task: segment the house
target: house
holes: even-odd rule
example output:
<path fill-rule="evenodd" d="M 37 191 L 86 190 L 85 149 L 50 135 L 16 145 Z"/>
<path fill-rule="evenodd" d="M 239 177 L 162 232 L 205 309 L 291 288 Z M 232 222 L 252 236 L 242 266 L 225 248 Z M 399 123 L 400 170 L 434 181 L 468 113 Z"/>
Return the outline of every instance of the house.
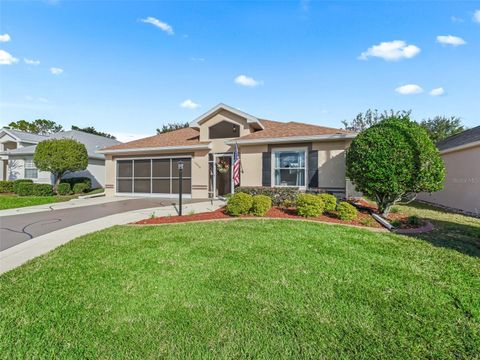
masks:
<path fill-rule="evenodd" d="M 183 177 L 183 193 L 186 197 L 197 198 L 209 198 L 223 196 L 233 192 L 232 164 L 236 145 L 238 146 L 241 163 L 240 186 L 286 186 L 297 187 L 301 189 L 316 188 L 326 191 L 348 195 L 351 188 L 345 177 L 345 151 L 356 134 L 348 131 L 296 122 L 283 122 L 261 119 L 224 104 L 219 104 L 190 123 L 189 127 L 182 129 L 112 146 L 98 152 L 106 155 L 106 195 L 150 196 L 175 197 L 179 191 L 179 174 L 178 165 L 181 160 L 184 164 Z"/>
<path fill-rule="evenodd" d="M 424 201 L 463 211 L 464 212 L 480 215 L 480 125 L 450 137 L 438 143 L 437 145 L 446 168 L 446 177 L 443 190 L 430 194 L 420 194 L 418 198 Z"/>
<path fill-rule="evenodd" d="M 49 139 L 72 138 L 84 144 L 88 153 L 88 166 L 86 170 L 67 174 L 64 178 L 73 177 L 89 177 L 92 181 L 92 187 L 103 187 L 105 183 L 105 156 L 96 152 L 107 146 L 117 145 L 121 143 L 116 140 L 75 130 L 60 132 L 49 135 L 38 135 L 10 129 L 1 129 L 0 132 L 0 180 L 32 179 L 35 183 L 45 183 L 54 184 L 54 179 L 51 173 L 37 170 L 33 161 L 33 156 L 35 152 L 36 146 L 39 142 Z"/>

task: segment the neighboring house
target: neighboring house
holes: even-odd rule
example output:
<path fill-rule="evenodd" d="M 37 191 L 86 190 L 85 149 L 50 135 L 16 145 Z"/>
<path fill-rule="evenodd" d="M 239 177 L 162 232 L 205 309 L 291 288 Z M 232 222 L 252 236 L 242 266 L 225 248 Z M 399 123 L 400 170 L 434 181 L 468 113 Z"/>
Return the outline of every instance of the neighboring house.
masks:
<path fill-rule="evenodd" d="M 218 197 L 233 192 L 232 162 L 236 143 L 238 146 L 241 162 L 240 186 L 289 186 L 303 189 L 314 188 L 345 195 L 352 190 L 345 177 L 345 151 L 356 134 L 348 131 L 294 122 L 280 122 L 261 119 L 226 105 L 219 104 L 195 120 L 186 128 L 106 148 L 98 152 L 106 155 L 106 183 L 107 195 L 125 195 L 174 197 L 179 192 L 178 171 L 178 162 L 183 160 L 184 168 L 183 192 L 187 197 L 198 198 Z M 229 170 L 224 174 L 218 171 L 217 165 L 219 160 L 230 165 Z"/>
<path fill-rule="evenodd" d="M 446 176 L 444 189 L 431 194 L 422 193 L 417 197 L 421 200 L 478 215 L 480 215 L 480 125 L 450 137 L 438 143 L 437 145 L 446 168 Z"/>
<path fill-rule="evenodd" d="M 56 133 L 47 136 L 32 134 L 10 129 L 0 129 L 0 159 L 2 163 L 0 174 L 0 180 L 32 179 L 35 183 L 45 183 L 54 184 L 54 178 L 50 172 L 39 171 L 35 166 L 33 158 L 37 144 L 43 140 L 52 139 L 69 138 L 74 139 L 85 145 L 88 153 L 88 166 L 86 170 L 67 174 L 65 178 L 81 176 L 91 178 L 93 187 L 103 187 L 105 184 L 105 156 L 96 152 L 101 149 L 107 146 L 118 145 L 119 141 L 75 130 Z"/>

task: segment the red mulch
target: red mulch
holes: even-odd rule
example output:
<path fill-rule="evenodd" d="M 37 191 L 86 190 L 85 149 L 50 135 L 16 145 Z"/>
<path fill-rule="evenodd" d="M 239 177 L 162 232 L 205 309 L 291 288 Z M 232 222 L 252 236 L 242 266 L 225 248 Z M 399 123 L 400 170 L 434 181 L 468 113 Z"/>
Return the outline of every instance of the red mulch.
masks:
<path fill-rule="evenodd" d="M 163 224 L 187 222 L 224 219 L 233 219 L 225 212 L 225 208 L 221 208 L 215 211 L 182 216 L 183 217 L 176 216 L 160 217 L 142 220 L 135 223 L 136 224 Z M 335 214 L 326 214 L 313 218 L 307 218 L 310 220 L 353 225 L 377 228 L 381 228 L 381 225 L 374 220 L 368 212 L 359 212 L 357 219 L 350 221 L 344 221 L 336 217 Z M 296 216 L 294 209 L 287 209 L 276 207 L 272 207 L 265 216 L 265 218 L 277 218 L 300 219 L 306 219 L 297 215 Z M 254 218 L 250 215 L 244 215 L 239 218 Z"/>

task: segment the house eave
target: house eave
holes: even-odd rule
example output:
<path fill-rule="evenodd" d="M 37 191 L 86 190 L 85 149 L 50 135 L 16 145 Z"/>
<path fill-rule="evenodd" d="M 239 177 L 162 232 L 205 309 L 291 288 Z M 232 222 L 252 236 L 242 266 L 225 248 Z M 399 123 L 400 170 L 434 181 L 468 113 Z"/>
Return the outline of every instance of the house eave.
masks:
<path fill-rule="evenodd" d="M 226 141 L 227 145 L 239 144 L 240 145 L 271 144 L 290 143 L 308 142 L 319 141 L 340 140 L 347 139 L 351 139 L 355 138 L 356 134 L 336 134 L 324 135 L 302 136 L 297 136 L 277 138 L 270 138 L 250 139 L 241 140 L 243 139 L 231 140 Z"/>
<path fill-rule="evenodd" d="M 463 150 L 474 147 L 479 146 L 480 146 L 480 141 L 475 141 L 473 142 L 472 142 L 449 148 L 442 150 L 440 150 L 440 154 L 445 154 L 457 151 Z"/>
<path fill-rule="evenodd" d="M 137 148 L 123 149 L 117 149 L 107 150 L 109 149 L 95 151 L 96 153 L 105 154 L 111 154 L 134 153 L 148 152 L 165 151 L 182 151 L 208 149 L 212 148 L 210 144 L 198 144 L 200 145 L 178 146 L 152 147 Z"/>

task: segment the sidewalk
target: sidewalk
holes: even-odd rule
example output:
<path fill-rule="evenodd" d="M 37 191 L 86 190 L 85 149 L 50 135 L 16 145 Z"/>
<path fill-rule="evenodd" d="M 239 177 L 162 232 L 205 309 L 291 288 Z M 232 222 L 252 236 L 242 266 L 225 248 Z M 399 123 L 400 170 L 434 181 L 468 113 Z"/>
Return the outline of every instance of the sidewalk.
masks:
<path fill-rule="evenodd" d="M 148 218 L 151 216 L 177 216 L 177 209 L 173 205 L 153 208 L 130 211 L 108 216 L 58 230 L 29 240 L 0 252 L 0 274 L 15 268 L 36 257 L 44 254 L 80 236 L 107 228 L 116 225 L 122 225 Z M 193 211 L 197 213 L 200 212 L 213 211 L 225 205 L 224 202 L 220 200 L 209 201 L 187 204 L 183 206 L 183 213 L 186 214 Z"/>

